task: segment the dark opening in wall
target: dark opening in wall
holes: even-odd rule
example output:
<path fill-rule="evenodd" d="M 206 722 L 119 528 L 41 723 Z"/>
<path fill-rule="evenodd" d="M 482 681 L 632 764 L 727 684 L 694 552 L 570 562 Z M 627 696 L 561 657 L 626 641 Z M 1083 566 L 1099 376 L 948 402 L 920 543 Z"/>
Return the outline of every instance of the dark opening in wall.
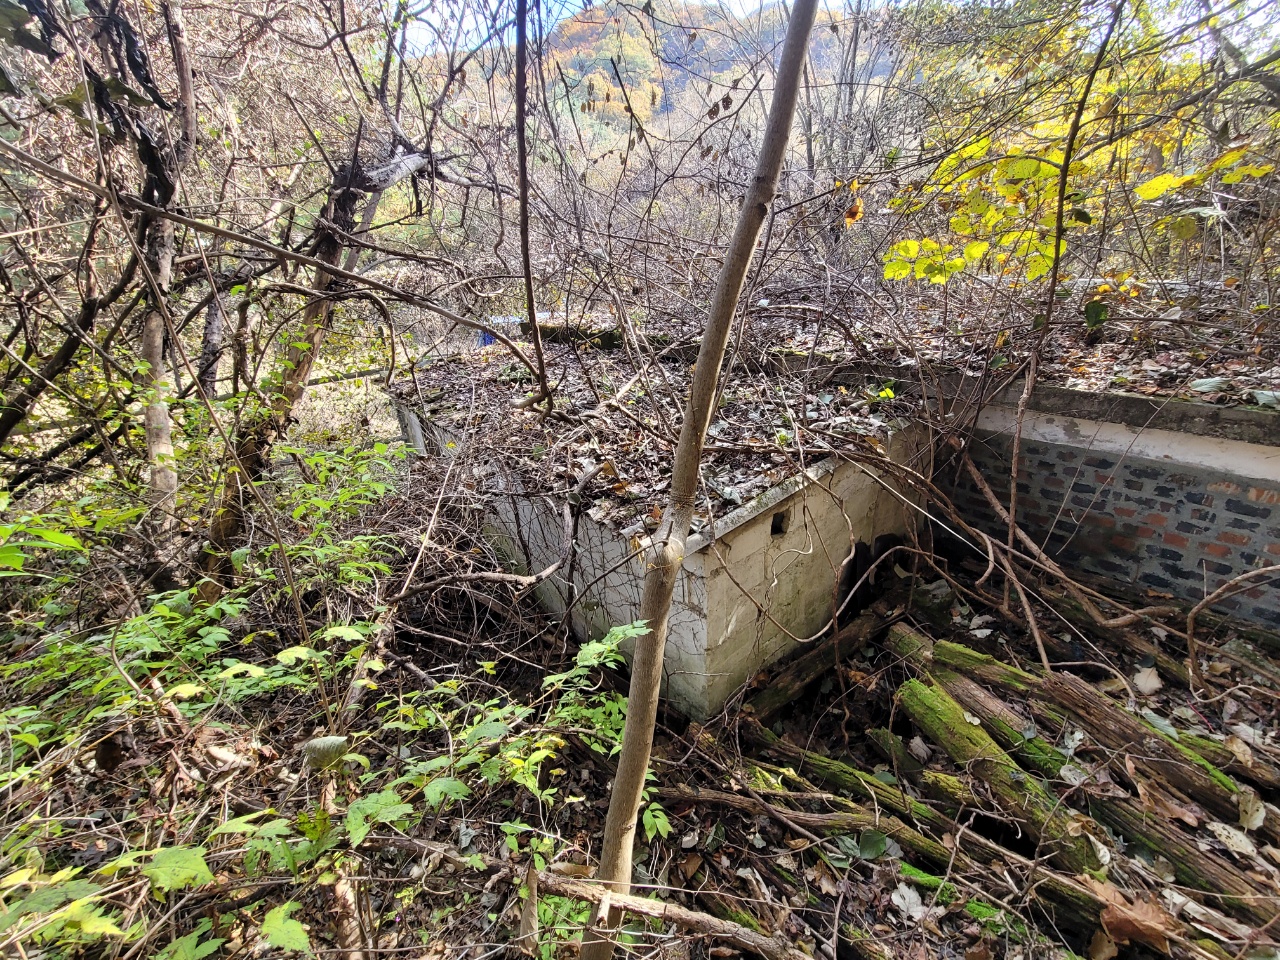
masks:
<path fill-rule="evenodd" d="M 786 533 L 789 526 L 789 511 L 784 510 L 774 513 L 771 520 L 771 535 L 776 537 Z"/>

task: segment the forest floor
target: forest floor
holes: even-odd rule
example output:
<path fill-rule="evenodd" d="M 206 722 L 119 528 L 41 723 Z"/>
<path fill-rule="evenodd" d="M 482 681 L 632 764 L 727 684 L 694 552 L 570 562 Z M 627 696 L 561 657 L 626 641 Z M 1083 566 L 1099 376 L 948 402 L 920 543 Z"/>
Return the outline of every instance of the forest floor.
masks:
<path fill-rule="evenodd" d="M 573 956 L 586 918 L 624 706 L 618 656 L 610 641 L 577 648 L 559 627 L 487 574 L 499 565 L 472 533 L 464 489 L 445 499 L 439 465 L 420 460 L 396 491 L 352 518 L 349 529 L 382 538 L 372 575 L 304 594 L 305 633 L 286 594 L 268 589 L 236 599 L 202 625 L 189 623 L 180 599 L 78 647 L 33 644 L 10 652 L 5 677 L 10 732 L 20 714 L 47 724 L 72 696 L 93 721 L 74 742 L 33 755 L 3 794 L 8 851 L 38 850 L 45 870 L 6 878 L 0 949 L 17 955 L 202 956 L 486 957 L 521 951 L 547 959 Z M 662 717 L 638 842 L 635 892 L 661 905 L 631 916 L 627 937 L 636 956 L 927 958 L 1163 956 L 1233 958 L 1276 956 L 1280 910 L 1280 668 L 1277 639 L 1216 623 L 1201 628 L 1202 679 L 1193 694 L 1172 626 L 1094 626 L 1059 588 L 1040 588 L 1036 616 L 1063 625 L 1046 636 L 1055 671 L 1046 676 L 1028 631 L 981 585 L 978 568 L 950 571 L 961 593 L 934 574 L 897 568 L 875 604 L 788 665 L 769 671 L 706 725 Z M 133 691 L 75 679 L 122 661 L 154 664 L 151 682 Z M 435 588 L 399 600 L 393 587 L 414 571 Z M 420 504 L 435 503 L 424 539 Z"/>

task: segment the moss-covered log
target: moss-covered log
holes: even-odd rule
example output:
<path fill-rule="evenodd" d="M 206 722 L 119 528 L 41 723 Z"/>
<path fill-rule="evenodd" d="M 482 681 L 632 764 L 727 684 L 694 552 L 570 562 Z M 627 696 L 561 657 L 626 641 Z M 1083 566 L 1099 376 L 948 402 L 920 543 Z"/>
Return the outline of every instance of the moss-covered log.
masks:
<path fill-rule="evenodd" d="M 1034 698 L 1031 707 L 1037 716 L 1058 721 L 1064 711 L 1098 743 L 1129 759 L 1145 774 L 1162 782 L 1190 800 L 1202 805 L 1216 817 L 1229 823 L 1237 820 L 1236 784 L 1229 776 L 1193 748 L 1191 744 L 1201 745 L 1203 740 L 1174 739 L 1125 710 L 1072 673 L 1056 672 L 1047 678 L 1007 665 L 992 657 L 959 644 L 943 641 L 934 644 L 903 625 L 891 627 L 885 645 L 919 668 L 944 676 L 948 669 L 1023 699 Z M 1269 817 L 1258 832 L 1270 842 L 1280 844 L 1280 823 Z M 1034 765 L 1049 776 L 1050 754 Z M 1215 755 L 1225 759 L 1221 749 L 1215 749 Z"/>
<path fill-rule="evenodd" d="M 949 827 L 946 818 L 926 804 L 912 798 L 900 786 L 888 784 L 872 775 L 842 762 L 807 751 L 778 737 L 750 718 L 743 718 L 739 725 L 740 734 L 749 745 L 794 767 L 797 773 L 806 774 L 819 782 L 845 792 L 855 799 L 874 803 L 877 807 L 887 809 L 915 823 L 926 824 L 941 834 Z"/>
<path fill-rule="evenodd" d="M 1247 744 L 1243 745 L 1244 760 L 1222 742 L 1188 732 L 1180 732 L 1180 741 L 1223 772 L 1237 780 L 1245 780 L 1276 794 L 1280 794 L 1280 768 L 1270 762 Z"/>
<path fill-rule="evenodd" d="M 1019 820 L 1031 836 L 1045 848 L 1053 862 L 1073 872 L 1098 872 L 1102 865 L 1090 841 L 1082 835 L 1079 823 L 1045 787 L 1039 780 L 1023 771 L 980 725 L 971 721 L 962 707 L 941 687 L 928 685 L 918 680 L 909 680 L 899 690 L 900 701 L 911 718 L 928 738 L 943 748 L 955 763 L 972 772 L 986 784 L 1002 809 Z"/>
<path fill-rule="evenodd" d="M 948 816 L 954 816 L 961 808 L 981 809 L 984 805 L 967 784 L 959 778 L 943 772 L 925 768 L 921 762 L 911 755 L 900 737 L 882 728 L 867 731 L 868 738 L 893 765 L 896 777 L 906 777 L 928 797 L 940 803 Z"/>
<path fill-rule="evenodd" d="M 1193 750 L 1169 738 L 1130 714 L 1118 708 L 1081 679 L 1068 673 L 1056 673 L 1042 681 L 1040 694 L 1054 705 L 1065 708 L 1095 741 L 1129 759 L 1138 770 L 1160 782 L 1175 792 L 1200 804 L 1218 819 L 1230 823 L 1238 819 L 1237 788 L 1232 780 Z M 1259 834 L 1273 844 L 1280 842 L 1280 825 L 1269 817 L 1259 829 Z"/>
<path fill-rule="evenodd" d="M 1242 871 L 1217 854 L 1201 849 L 1197 842 L 1168 818 L 1152 814 L 1133 798 L 1093 796 L 1087 790 L 1079 793 L 1092 817 L 1129 842 L 1155 855 L 1164 856 L 1171 864 L 1186 893 L 1215 908 L 1225 909 L 1250 922 L 1266 924 L 1276 913 L 1278 903 L 1263 890 L 1253 885 Z M 1024 729 L 1010 707 L 968 679 L 944 670 L 935 677 L 971 715 L 976 716 L 999 744 L 1011 752 L 1025 766 L 1066 786 L 1061 773 L 1069 758 L 1046 741 Z"/>

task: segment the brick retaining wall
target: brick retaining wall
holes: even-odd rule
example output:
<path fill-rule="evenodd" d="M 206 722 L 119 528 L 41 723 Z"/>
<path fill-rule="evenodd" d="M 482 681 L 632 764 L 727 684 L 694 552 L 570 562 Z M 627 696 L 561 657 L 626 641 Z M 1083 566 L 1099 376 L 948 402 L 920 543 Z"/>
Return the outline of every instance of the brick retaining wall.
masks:
<path fill-rule="evenodd" d="M 1148 459 L 1033 438 L 1021 442 L 1019 490 L 1019 522 L 1061 565 L 1114 579 L 1156 598 L 1163 593 L 1194 603 L 1234 576 L 1256 567 L 1280 563 L 1280 481 L 1252 479 L 1171 459 Z M 1215 605 L 1213 610 L 1274 629 L 1280 628 L 1280 583 L 1263 581 Z M 1004 504 L 1008 502 L 1011 440 L 1007 433 L 984 433 L 972 440 L 969 454 Z M 992 533 L 1004 534 L 1004 528 L 967 475 L 956 481 L 954 464 L 942 479 L 961 513 Z"/>

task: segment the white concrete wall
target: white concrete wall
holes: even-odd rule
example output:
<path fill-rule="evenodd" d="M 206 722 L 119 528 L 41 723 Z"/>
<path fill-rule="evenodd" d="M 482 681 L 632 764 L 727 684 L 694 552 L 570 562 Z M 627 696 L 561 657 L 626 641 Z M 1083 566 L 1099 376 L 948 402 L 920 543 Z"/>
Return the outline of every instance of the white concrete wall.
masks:
<path fill-rule="evenodd" d="M 568 615 L 573 633 L 580 639 L 602 637 L 613 626 L 634 622 L 638 618 L 644 568 L 625 536 L 585 515 L 579 519 L 576 556 L 571 568 L 563 568 L 538 587 L 538 597 L 543 606 L 556 616 Z M 707 639 L 707 601 L 702 554 L 692 554 L 685 559 L 683 575 L 678 580 L 669 622 L 667 647 L 664 664 L 665 695 L 682 710 L 695 709 L 707 699 L 707 672 L 705 662 Z M 487 522 L 494 547 L 523 570 L 542 570 L 554 563 L 562 555 L 563 525 L 561 510 L 547 499 L 509 491 L 496 496 Z M 623 649 L 629 656 L 632 650 L 625 644 Z"/>
<path fill-rule="evenodd" d="M 714 539 L 692 536 L 673 603 L 664 668 L 664 695 L 684 714 L 700 721 L 718 712 L 733 692 L 758 671 L 794 649 L 799 640 L 813 638 L 832 616 L 841 566 L 859 540 L 870 545 L 880 534 L 905 532 L 911 510 L 889 479 L 860 465 L 832 458 L 777 486 L 717 522 Z M 638 616 L 644 568 L 624 535 L 584 515 L 579 522 L 575 561 L 540 585 L 538 598 L 553 615 L 567 616 L 577 638 L 598 638 L 615 625 L 633 622 Z M 544 569 L 560 558 L 563 542 L 562 508 L 549 497 L 523 492 L 514 482 L 492 474 L 485 483 L 493 503 L 486 520 L 494 547 L 523 571 Z M 912 433 L 899 435 L 891 445 L 892 456 L 905 463 L 919 445 Z M 786 530 L 774 533 L 774 516 L 784 514 Z"/>
<path fill-rule="evenodd" d="M 1024 416 L 1022 436 L 1027 439 L 1083 448 L 1093 453 L 1106 453 L 1114 456 L 1188 464 L 1201 468 L 1216 470 L 1246 478 L 1273 481 L 1280 480 L 1280 447 L 1257 444 L 1150 428 L 1138 428 L 1124 424 L 1097 421 L 1057 414 L 1029 412 Z M 1012 435 L 1016 426 L 1016 408 L 999 405 L 991 405 L 983 408 L 975 422 L 979 430 Z"/>
<path fill-rule="evenodd" d="M 815 639 L 843 598 L 836 595 L 842 566 L 859 540 L 869 545 L 881 534 L 905 533 L 911 510 L 890 480 L 856 463 L 831 459 L 809 470 L 810 482 L 801 484 L 798 477 L 767 493 L 746 508 L 752 512 L 704 547 L 708 605 L 706 665 L 708 673 L 706 711 L 717 712 L 738 687 L 764 667 L 788 654 L 801 642 Z M 895 455 L 906 457 L 913 448 L 905 436 L 895 443 Z M 783 514 L 784 532 L 773 530 L 776 514 Z"/>

